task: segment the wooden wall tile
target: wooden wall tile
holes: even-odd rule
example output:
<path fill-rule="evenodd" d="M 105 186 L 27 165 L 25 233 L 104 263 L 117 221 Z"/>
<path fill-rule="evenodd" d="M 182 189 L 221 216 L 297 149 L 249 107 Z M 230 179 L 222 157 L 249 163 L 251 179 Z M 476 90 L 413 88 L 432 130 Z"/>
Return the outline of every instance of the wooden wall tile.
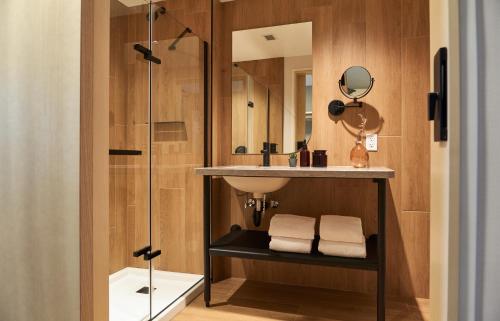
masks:
<path fill-rule="evenodd" d="M 430 32 L 429 9 L 429 2 L 424 0 L 401 0 L 402 14 L 402 36 L 406 38 L 411 37 L 416 37 L 429 36 Z"/>
<path fill-rule="evenodd" d="M 403 179 L 402 210 L 430 212 L 430 149 L 429 145 L 430 137 L 430 128 L 427 119 L 427 95 L 429 88 L 430 71 L 428 67 L 430 63 L 429 58 L 429 36 L 424 37 L 410 38 L 403 41 L 403 72 L 402 81 L 403 85 L 402 154 L 402 160 L 403 170 L 401 174 Z"/>
<path fill-rule="evenodd" d="M 399 278 L 400 290 L 404 296 L 409 297 L 426 298 L 429 296 L 430 244 L 430 213 L 424 212 L 411 212 L 403 211 L 399 216 L 399 224 L 401 233 L 402 251 L 398 253 L 400 264 L 406 267 L 401 270 L 405 273 L 398 273 Z"/>
<path fill-rule="evenodd" d="M 386 0 L 382 1 L 374 0 L 366 0 L 366 66 L 375 80 L 373 88 L 369 95 L 362 99 L 366 102 L 375 107 L 383 119 L 383 124 L 380 130 L 380 135 L 393 136 L 401 136 L 401 73 L 402 69 L 401 64 L 401 4 L 400 0 Z"/>

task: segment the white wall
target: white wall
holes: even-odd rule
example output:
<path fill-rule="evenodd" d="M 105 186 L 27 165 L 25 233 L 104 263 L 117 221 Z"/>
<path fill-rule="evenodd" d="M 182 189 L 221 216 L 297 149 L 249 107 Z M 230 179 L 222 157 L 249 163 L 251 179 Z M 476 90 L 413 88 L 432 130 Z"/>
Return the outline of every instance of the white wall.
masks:
<path fill-rule="evenodd" d="M 500 2 L 496 0 L 483 0 L 475 1 L 461 0 L 461 64 L 463 68 L 461 89 L 463 102 L 462 109 L 462 159 L 461 174 L 464 178 L 461 191 L 461 231 L 460 246 L 461 250 L 460 273 L 460 320 L 466 321 L 470 320 L 481 321 L 500 320 L 499 294 L 500 290 L 500 177 L 500 144 L 498 138 L 498 130 L 500 122 L 500 98 L 499 94 L 500 82 L 499 65 L 500 39 L 497 34 L 500 29 Z"/>
<path fill-rule="evenodd" d="M 68 321 L 79 320 L 79 180 L 80 40 L 81 2 L 77 0 L 34 0 L 26 2 L 15 0 L 0 0 L 0 37 L 1 49 L 0 70 L 0 306 L 0 321 Z"/>

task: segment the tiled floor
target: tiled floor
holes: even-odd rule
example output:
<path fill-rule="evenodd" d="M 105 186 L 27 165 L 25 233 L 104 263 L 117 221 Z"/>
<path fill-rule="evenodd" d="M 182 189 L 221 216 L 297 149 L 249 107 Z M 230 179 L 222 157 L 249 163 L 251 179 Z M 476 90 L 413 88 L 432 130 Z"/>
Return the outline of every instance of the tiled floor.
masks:
<path fill-rule="evenodd" d="M 213 285 L 212 298 L 212 307 L 206 309 L 201 295 L 173 320 L 178 321 L 258 321 L 276 320 L 299 321 L 376 321 L 376 296 L 337 291 L 263 283 L 247 281 L 240 279 L 228 279 Z M 386 321 L 428 321 L 428 300 L 420 299 L 412 302 L 389 300 L 387 305 L 386 316 Z"/>

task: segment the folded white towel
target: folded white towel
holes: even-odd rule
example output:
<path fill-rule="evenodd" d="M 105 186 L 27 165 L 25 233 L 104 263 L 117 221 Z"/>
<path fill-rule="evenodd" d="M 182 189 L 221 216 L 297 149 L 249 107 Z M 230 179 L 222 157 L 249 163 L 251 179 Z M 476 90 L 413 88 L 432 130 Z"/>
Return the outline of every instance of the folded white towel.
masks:
<path fill-rule="evenodd" d="M 269 231 L 269 235 L 273 236 L 293 238 L 308 240 L 314 239 L 315 231 L 315 223 L 316 219 L 311 217 L 300 216 L 287 214 L 276 214 L 271 218 Z"/>
<path fill-rule="evenodd" d="M 363 233 L 361 219 L 357 217 L 342 216 L 334 215 L 321 215 L 320 230 L 320 235 L 321 239 L 329 241 L 341 242 L 356 243 L 363 243 L 365 239 Z"/>
<path fill-rule="evenodd" d="M 272 250 L 277 251 L 288 252 L 303 253 L 307 254 L 311 252 L 313 240 L 300 239 L 274 236 L 271 239 L 269 247 Z"/>
<path fill-rule="evenodd" d="M 364 239 L 362 243 L 351 243 L 341 242 L 327 241 L 320 239 L 318 247 L 318 251 L 326 255 L 335 256 L 347 257 L 360 258 L 366 258 L 366 245 Z"/>

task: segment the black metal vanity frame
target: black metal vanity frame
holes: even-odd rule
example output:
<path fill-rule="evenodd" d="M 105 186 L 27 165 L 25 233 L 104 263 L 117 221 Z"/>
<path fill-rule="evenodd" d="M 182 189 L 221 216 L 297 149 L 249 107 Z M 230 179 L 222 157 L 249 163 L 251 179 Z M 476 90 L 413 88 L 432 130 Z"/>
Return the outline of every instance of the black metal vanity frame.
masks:
<path fill-rule="evenodd" d="M 367 238 L 367 255 L 366 259 L 328 256 L 320 254 L 317 249 L 318 241 L 317 236 L 313 244 L 313 250 L 311 254 L 303 254 L 271 251 L 268 247 L 270 238 L 266 232 L 258 231 L 243 230 L 238 226 L 232 225 L 230 233 L 213 242 L 211 240 L 211 175 L 206 175 L 204 180 L 204 298 L 206 306 L 210 307 L 211 293 L 211 256 L 235 257 L 240 258 L 294 263 L 315 265 L 340 267 L 373 271 L 377 272 L 377 321 L 385 321 L 385 284 L 386 262 L 386 192 L 387 178 L 374 178 L 373 182 L 377 184 L 378 194 L 378 234 Z M 353 179 L 367 179 L 365 178 L 349 178 Z"/>

